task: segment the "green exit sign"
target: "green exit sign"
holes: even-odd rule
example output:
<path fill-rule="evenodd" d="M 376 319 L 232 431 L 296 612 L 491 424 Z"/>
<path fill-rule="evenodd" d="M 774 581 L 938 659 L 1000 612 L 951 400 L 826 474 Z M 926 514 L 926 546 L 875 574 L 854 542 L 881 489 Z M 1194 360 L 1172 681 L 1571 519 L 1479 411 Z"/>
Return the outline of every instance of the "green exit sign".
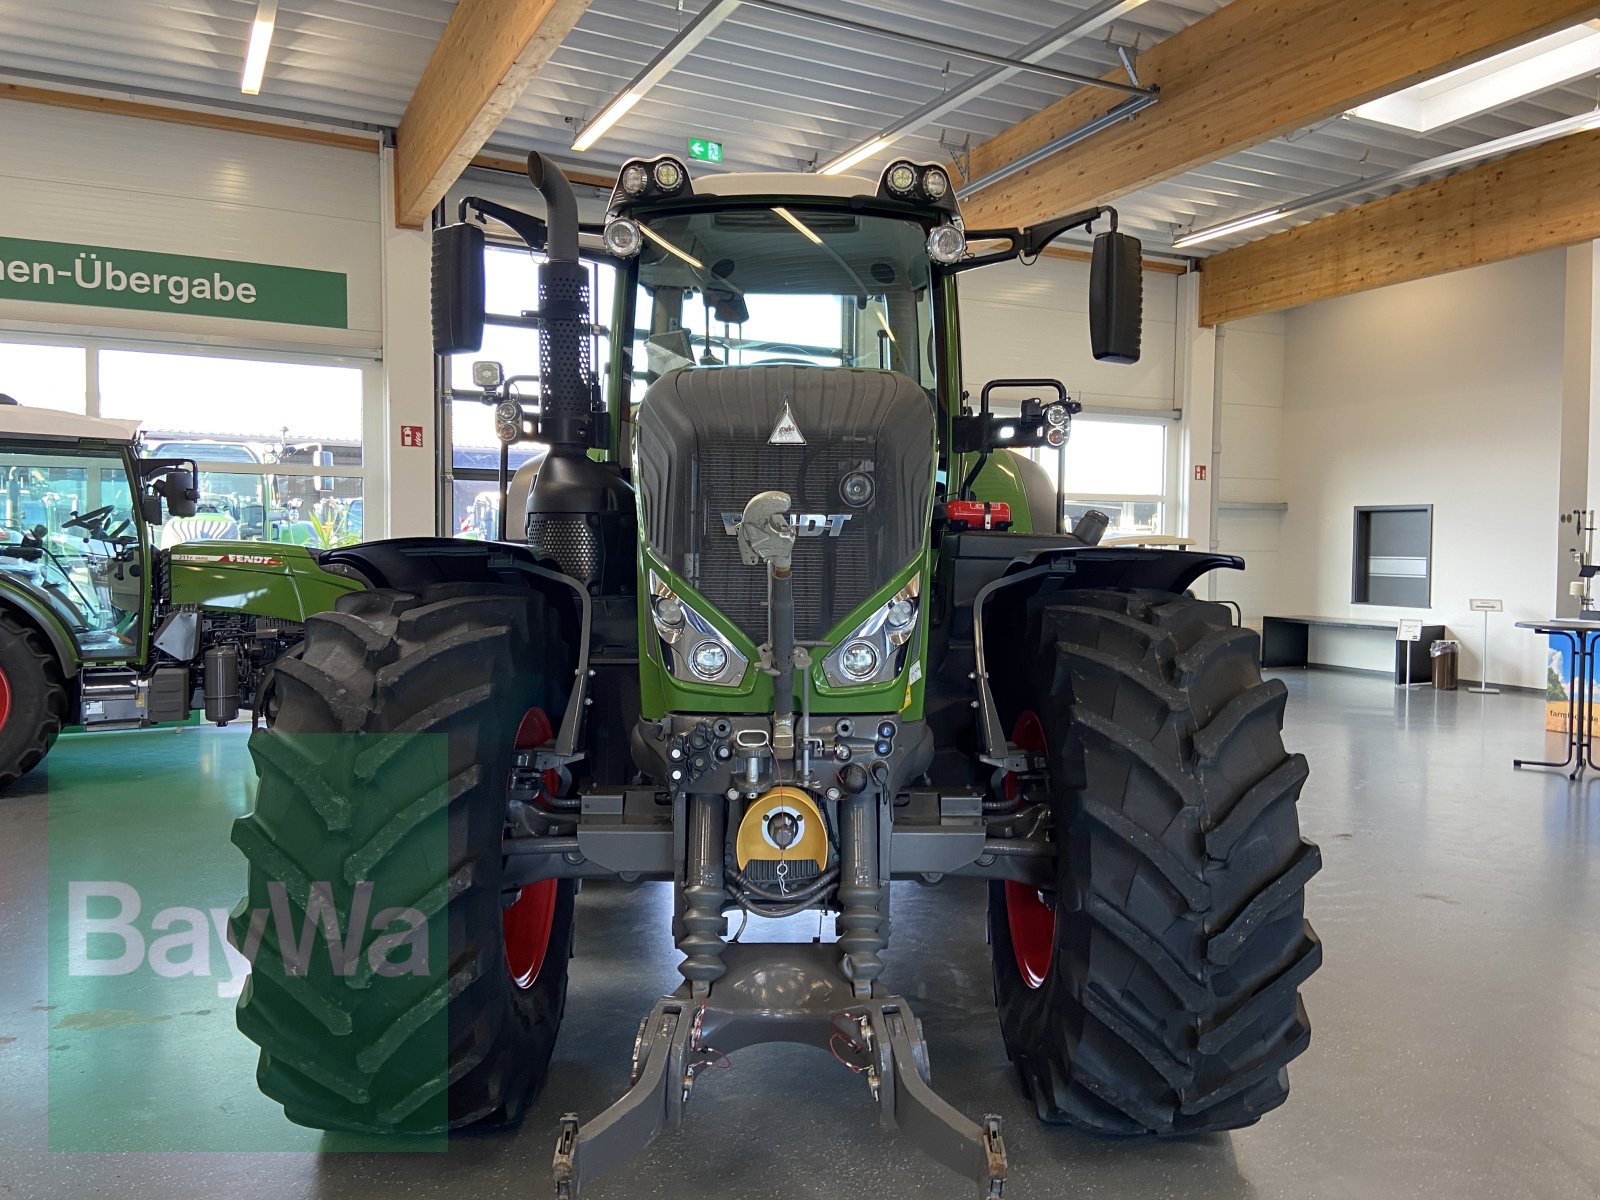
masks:
<path fill-rule="evenodd" d="M 721 143 L 703 138 L 693 137 L 688 140 L 689 155 L 690 159 L 717 163 L 723 162 L 723 147 Z"/>

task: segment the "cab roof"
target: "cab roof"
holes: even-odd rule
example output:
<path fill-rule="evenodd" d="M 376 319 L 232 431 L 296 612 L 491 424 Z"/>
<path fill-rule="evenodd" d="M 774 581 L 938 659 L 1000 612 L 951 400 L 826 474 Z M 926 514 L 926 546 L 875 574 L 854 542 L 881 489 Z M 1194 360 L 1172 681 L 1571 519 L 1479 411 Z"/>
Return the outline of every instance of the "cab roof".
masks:
<path fill-rule="evenodd" d="M 17 404 L 0 404 L 0 437 L 21 437 L 67 441 L 86 439 L 127 443 L 132 443 L 138 434 L 141 422 L 134 420 L 90 417 L 79 414 Z"/>

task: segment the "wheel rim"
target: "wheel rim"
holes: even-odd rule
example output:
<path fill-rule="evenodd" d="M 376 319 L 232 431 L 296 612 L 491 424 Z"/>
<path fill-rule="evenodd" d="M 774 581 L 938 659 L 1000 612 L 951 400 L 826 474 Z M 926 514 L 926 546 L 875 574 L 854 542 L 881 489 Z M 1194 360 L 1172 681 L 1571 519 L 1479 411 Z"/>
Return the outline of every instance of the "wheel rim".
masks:
<path fill-rule="evenodd" d="M 549 879 L 527 885 L 521 889 L 515 902 L 503 911 L 503 935 L 507 968 L 514 983 L 520 989 L 531 988 L 538 978 L 548 950 L 554 924 L 558 880 Z M 516 749 L 526 749 L 545 744 L 553 738 L 553 729 L 543 709 L 535 707 L 528 710 L 519 725 L 515 741 Z M 555 771 L 546 771 L 543 781 L 545 790 L 552 793 L 559 780 Z"/>
<path fill-rule="evenodd" d="M 12 704 L 12 694 L 8 676 L 4 670 L 0 668 L 0 729 L 4 729 L 9 720 Z"/>
<path fill-rule="evenodd" d="M 1017 966 L 1023 980 L 1031 990 L 1042 987 L 1049 973 L 1054 951 L 1056 919 L 1053 905 L 1038 889 L 1013 881 L 1006 881 L 1005 890 L 1008 929 Z M 1010 739 L 1019 749 L 1029 753 L 1044 752 L 1046 744 L 1042 723 L 1036 712 L 1028 709 L 1018 716 Z M 1015 775 L 1007 775 L 1006 792 L 1013 799 L 1016 793 Z"/>

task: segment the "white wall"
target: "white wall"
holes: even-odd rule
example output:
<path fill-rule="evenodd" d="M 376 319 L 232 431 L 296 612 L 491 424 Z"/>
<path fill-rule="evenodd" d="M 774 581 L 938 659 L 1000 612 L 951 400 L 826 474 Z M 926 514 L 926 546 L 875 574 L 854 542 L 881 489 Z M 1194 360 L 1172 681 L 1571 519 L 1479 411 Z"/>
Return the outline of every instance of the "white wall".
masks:
<path fill-rule="evenodd" d="M 313 345 L 372 352 L 381 347 L 381 265 L 378 154 L 246 134 L 12 101 L 0 101 L 0 236 L 79 243 L 333 271 L 348 275 L 348 329 L 334 329 L 162 312 L 0 300 L 0 324 L 17 328 L 51 323 L 98 330 L 138 330 L 227 343 Z"/>
<path fill-rule="evenodd" d="M 1265 431 L 1282 420 L 1280 480 L 1287 501 L 1269 594 L 1272 612 L 1324 616 L 1425 617 L 1464 639 L 1462 677 L 1482 677 L 1478 649 L 1482 619 L 1468 610 L 1469 597 L 1502 597 L 1507 611 L 1492 619 L 1491 680 L 1534 688 L 1544 686 L 1542 638 L 1511 628 L 1514 621 L 1548 618 L 1558 586 L 1560 442 L 1566 252 L 1551 252 L 1305 306 L 1284 315 L 1284 401 L 1280 418 L 1255 413 Z M 1351 604 L 1352 524 L 1356 505 L 1425 504 L 1434 505 L 1433 604 L 1426 612 Z M 1313 638 L 1313 659 L 1340 665 L 1387 670 L 1393 652 L 1379 637 L 1343 635 Z M 1241 432 L 1242 418 L 1223 428 Z"/>
<path fill-rule="evenodd" d="M 1231 323 L 1218 332 L 1215 403 L 1220 449 L 1215 459 L 1217 498 L 1216 549 L 1245 558 L 1245 572 L 1217 572 L 1208 578 L 1213 597 L 1239 603 L 1246 624 L 1255 625 L 1276 599 L 1275 588 L 1280 574 L 1285 492 L 1283 477 L 1283 408 L 1285 387 L 1286 319 L 1282 312 Z"/>
<path fill-rule="evenodd" d="M 1147 271 L 1144 275 L 1144 326 L 1141 361 L 1133 366 L 1096 362 L 1091 355 L 1088 332 L 1088 263 L 1045 255 L 1028 266 L 1013 262 L 965 272 L 959 278 L 963 379 L 975 408 L 983 384 L 1000 377 L 1058 378 L 1073 394 L 1081 396 L 1086 412 L 1109 409 L 1169 412 L 1173 409 L 1177 276 Z M 996 395 L 997 408 L 1003 398 L 1013 410 L 1023 394 L 1013 392 Z"/>

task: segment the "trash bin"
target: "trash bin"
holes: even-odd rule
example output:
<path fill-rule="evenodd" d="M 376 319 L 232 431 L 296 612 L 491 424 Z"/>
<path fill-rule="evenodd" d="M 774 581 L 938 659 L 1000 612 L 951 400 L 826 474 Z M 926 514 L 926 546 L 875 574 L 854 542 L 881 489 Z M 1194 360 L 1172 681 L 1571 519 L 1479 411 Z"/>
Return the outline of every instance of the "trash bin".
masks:
<path fill-rule="evenodd" d="M 1432 686 L 1439 690 L 1456 690 L 1458 685 L 1460 643 L 1455 640 L 1440 640 L 1432 643 L 1430 650 L 1432 677 Z"/>

